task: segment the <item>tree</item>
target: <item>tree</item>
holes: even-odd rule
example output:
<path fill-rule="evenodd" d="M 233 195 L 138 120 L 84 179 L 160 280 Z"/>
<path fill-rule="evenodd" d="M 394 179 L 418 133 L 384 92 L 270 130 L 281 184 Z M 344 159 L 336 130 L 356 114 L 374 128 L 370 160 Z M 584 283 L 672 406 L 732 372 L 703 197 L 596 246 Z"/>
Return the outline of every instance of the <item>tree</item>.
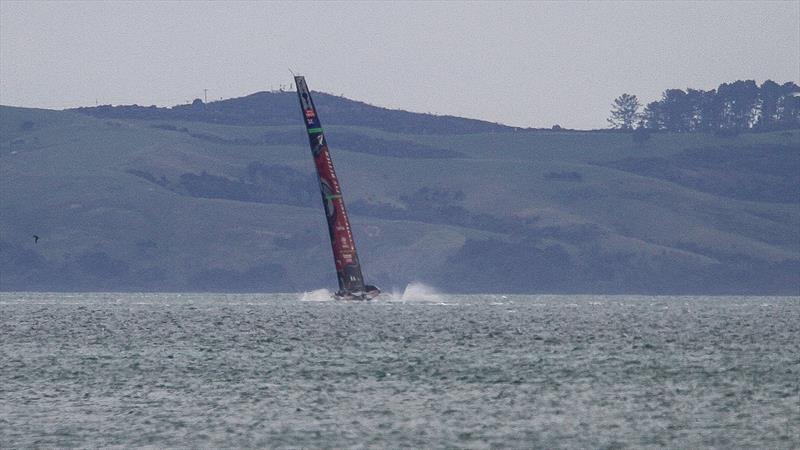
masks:
<path fill-rule="evenodd" d="M 665 129 L 665 123 L 662 103 L 658 101 L 654 101 L 647 104 L 644 111 L 643 118 L 644 127 L 650 130 L 661 130 Z"/>
<path fill-rule="evenodd" d="M 689 110 L 689 119 L 688 124 L 690 132 L 705 132 L 712 131 L 716 128 L 718 114 L 715 101 L 716 93 L 713 89 L 709 91 L 691 89 L 687 89 L 686 94 Z"/>
<path fill-rule="evenodd" d="M 639 109 L 641 105 L 636 96 L 625 93 L 614 100 L 611 111 L 611 116 L 606 120 L 611 124 L 612 128 L 624 130 L 632 130 L 634 124 L 639 116 Z"/>
<path fill-rule="evenodd" d="M 800 87 L 796 84 L 792 82 L 787 82 L 781 86 L 782 94 L 778 101 L 778 119 L 780 128 L 785 129 L 797 128 L 800 127 Z"/>
<path fill-rule="evenodd" d="M 778 104 L 781 99 L 782 93 L 782 86 L 771 80 L 766 80 L 759 88 L 759 112 L 756 127 L 761 130 L 769 130 L 774 129 L 779 116 L 778 113 Z"/>
<path fill-rule="evenodd" d="M 732 83 L 723 83 L 717 90 L 717 96 L 721 106 L 722 121 L 721 122 L 721 128 L 737 130 L 737 131 L 746 130 L 752 127 L 757 113 L 757 102 L 759 94 L 759 89 L 753 80 L 738 80 Z"/>
<path fill-rule="evenodd" d="M 678 132 L 685 132 L 690 131 L 690 124 L 693 113 L 693 108 L 690 102 L 690 99 L 684 91 L 680 89 L 668 89 L 662 94 L 661 107 L 663 114 L 664 127 L 669 131 Z"/>

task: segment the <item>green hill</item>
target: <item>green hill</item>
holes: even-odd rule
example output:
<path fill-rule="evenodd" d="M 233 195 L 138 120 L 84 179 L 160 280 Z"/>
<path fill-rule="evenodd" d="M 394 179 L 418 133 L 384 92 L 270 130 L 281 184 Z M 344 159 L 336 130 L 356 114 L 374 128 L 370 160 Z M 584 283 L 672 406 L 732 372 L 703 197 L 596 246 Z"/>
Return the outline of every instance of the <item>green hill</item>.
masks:
<path fill-rule="evenodd" d="M 386 288 L 421 280 L 448 292 L 641 293 L 761 293 L 800 294 L 800 130 L 721 137 L 704 134 L 657 134 L 638 144 L 627 133 L 523 130 L 485 122 L 392 111 L 320 94 L 317 102 L 348 205 L 367 280 Z M 293 93 L 262 93 L 240 99 L 172 108 L 104 107 L 61 112 L 0 106 L 0 290 L 292 291 L 335 286 L 331 254 L 309 151 Z"/>

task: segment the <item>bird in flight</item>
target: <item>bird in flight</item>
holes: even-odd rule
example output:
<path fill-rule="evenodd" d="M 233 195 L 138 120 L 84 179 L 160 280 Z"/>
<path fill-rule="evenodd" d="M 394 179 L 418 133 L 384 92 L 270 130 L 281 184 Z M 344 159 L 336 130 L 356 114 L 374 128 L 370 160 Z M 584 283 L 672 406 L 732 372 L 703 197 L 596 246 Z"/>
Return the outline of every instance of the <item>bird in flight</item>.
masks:
<path fill-rule="evenodd" d="M 38 244 L 39 236 L 37 235 L 33 235 L 35 245 L 37 242 Z"/>

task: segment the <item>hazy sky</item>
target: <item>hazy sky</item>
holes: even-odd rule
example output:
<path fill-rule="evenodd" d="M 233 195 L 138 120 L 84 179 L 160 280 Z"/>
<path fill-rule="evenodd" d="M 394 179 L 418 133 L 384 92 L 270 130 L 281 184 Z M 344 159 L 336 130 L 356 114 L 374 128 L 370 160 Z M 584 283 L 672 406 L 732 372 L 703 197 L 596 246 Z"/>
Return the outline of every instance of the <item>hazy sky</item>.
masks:
<path fill-rule="evenodd" d="M 643 103 L 657 99 L 666 88 L 715 88 L 719 83 L 742 79 L 796 81 L 800 80 L 800 1 L 758 2 L 371 2 L 278 3 L 274 2 L 23 2 L 0 0 L 0 104 L 52 108 L 100 104 L 172 105 L 203 97 L 203 89 L 208 89 L 209 100 L 241 96 L 291 83 L 289 67 L 304 74 L 311 88 L 387 107 L 477 118 L 520 126 L 548 127 L 555 124 L 573 128 L 604 128 L 612 100 L 622 92 L 637 94 Z"/>

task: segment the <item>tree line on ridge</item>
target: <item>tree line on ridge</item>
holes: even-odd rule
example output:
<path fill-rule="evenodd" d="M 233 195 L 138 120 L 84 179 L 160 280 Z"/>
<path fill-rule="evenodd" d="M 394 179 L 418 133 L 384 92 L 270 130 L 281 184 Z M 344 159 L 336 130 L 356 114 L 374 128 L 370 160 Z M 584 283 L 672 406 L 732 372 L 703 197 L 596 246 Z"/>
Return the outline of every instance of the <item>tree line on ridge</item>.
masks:
<path fill-rule="evenodd" d="M 718 88 L 706 91 L 697 89 L 669 89 L 663 92 L 661 99 L 649 103 L 643 108 L 636 95 L 625 93 L 615 99 L 608 120 L 611 128 L 630 131 L 640 129 L 652 131 L 733 133 L 747 131 L 770 131 L 800 128 L 800 88 L 795 82 L 787 82 L 782 85 L 768 79 L 758 86 L 754 80 L 738 80 L 731 83 L 723 83 Z"/>

